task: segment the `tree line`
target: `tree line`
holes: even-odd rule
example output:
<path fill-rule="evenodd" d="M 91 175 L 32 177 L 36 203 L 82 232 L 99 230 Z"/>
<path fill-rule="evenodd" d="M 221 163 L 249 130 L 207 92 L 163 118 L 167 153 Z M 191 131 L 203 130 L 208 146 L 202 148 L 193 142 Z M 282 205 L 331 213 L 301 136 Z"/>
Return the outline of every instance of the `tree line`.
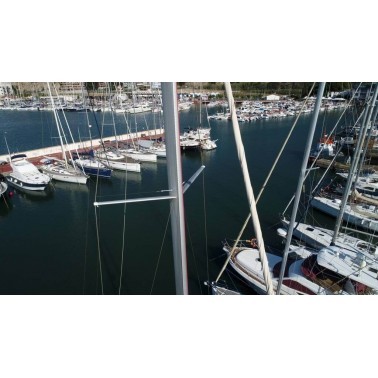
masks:
<path fill-rule="evenodd" d="M 302 98 L 308 95 L 313 83 L 311 82 L 232 82 L 231 84 L 235 97 L 253 98 L 260 97 L 270 94 L 285 95 L 292 97 Z M 204 90 L 215 91 L 224 91 L 224 83 L 218 82 L 197 83 L 189 82 L 178 82 L 178 89 L 187 89 L 194 90 L 200 88 Z M 352 89 L 353 83 L 343 82 L 330 82 L 326 84 L 326 92 L 344 92 Z M 318 84 L 316 84 L 312 94 L 316 94 Z"/>

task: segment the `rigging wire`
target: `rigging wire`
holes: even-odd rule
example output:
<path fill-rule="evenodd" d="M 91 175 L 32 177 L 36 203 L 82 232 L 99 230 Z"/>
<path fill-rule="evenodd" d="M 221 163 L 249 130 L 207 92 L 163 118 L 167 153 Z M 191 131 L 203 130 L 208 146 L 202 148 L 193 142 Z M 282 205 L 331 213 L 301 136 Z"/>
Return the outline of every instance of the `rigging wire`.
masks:
<path fill-rule="evenodd" d="M 87 205 L 87 211 L 86 228 L 85 235 L 86 233 L 84 252 L 84 263 L 83 282 L 83 287 L 82 291 L 84 295 L 85 293 L 86 278 L 87 260 L 88 243 L 89 231 L 89 215 L 91 199 L 89 195 L 88 194 Z"/>
<path fill-rule="evenodd" d="M 75 146 L 75 150 L 78 155 L 77 147 L 76 149 L 76 144 L 74 144 L 74 141 L 69 124 L 64 111 L 63 110 L 62 115 L 65 121 L 65 124 L 71 139 L 71 144 L 72 142 Z M 63 149 L 63 144 L 62 147 L 62 153 L 64 154 L 64 158 L 66 166 L 67 168 L 68 164 L 66 154 L 67 151 L 68 153 L 71 161 L 74 168 L 75 168 L 76 171 L 77 169 L 76 165 L 72 157 L 71 150 L 65 151 L 67 150 Z M 65 134 L 63 125 L 61 120 L 60 117 L 56 117 L 59 122 L 66 145 L 67 147 L 68 143 L 67 138 Z M 56 94 L 58 97 L 58 92 L 56 87 L 54 83 L 52 83 Z M 53 111 L 56 112 L 56 110 Z"/>
<path fill-rule="evenodd" d="M 99 216 L 97 212 L 97 208 L 95 205 L 95 218 L 96 234 L 97 244 L 98 262 L 99 266 L 98 264 L 100 274 L 101 294 L 104 294 L 103 281 L 102 265 L 101 258 L 100 234 L 99 229 Z M 92 110 L 93 115 L 97 129 L 100 135 L 100 142 L 105 149 L 102 138 L 103 136 L 102 130 L 101 132 L 99 126 L 93 107 L 93 103 L 94 102 L 90 103 Z M 96 202 L 98 198 L 98 197 L 99 175 L 97 175 L 95 188 L 95 192 L 94 196 Z M 87 120 L 89 123 L 88 117 L 87 115 Z"/>
<path fill-rule="evenodd" d="M 95 214 L 96 232 L 97 240 L 98 258 L 100 273 L 101 293 L 104 294 L 103 283 L 103 278 L 101 258 L 100 236 L 99 233 L 99 221 L 97 212 L 97 208 L 95 205 Z M 102 137 L 103 137 L 103 131 L 105 122 L 105 115 L 104 113 L 103 118 L 102 126 L 100 134 L 101 136 L 100 141 L 105 150 L 105 148 Z M 99 178 L 97 174 L 97 176 L 95 194 L 95 199 L 97 202 L 98 194 L 98 186 Z M 109 97 L 109 102 L 111 110 L 114 130 L 115 130 L 115 122 L 113 113 L 113 109 L 111 105 L 110 98 L 110 94 Z M 100 132 L 99 128 L 95 115 L 94 114 L 96 126 Z M 123 268 L 123 251 L 122 253 L 122 262 L 121 268 L 122 266 Z M 121 269 L 120 280 L 121 282 L 122 276 L 122 268 Z M 117 145 L 118 143 L 117 138 L 115 134 L 116 140 Z M 121 286 L 119 286 L 119 292 L 120 294 L 120 290 Z M 107 89 L 109 88 L 109 84 L 108 83 Z M 122 247 L 123 249 L 124 247 L 124 242 Z M 125 223 L 124 226 L 125 228 Z"/>
<path fill-rule="evenodd" d="M 265 181 L 264 182 L 256 199 L 256 204 L 257 204 L 271 176 L 283 152 L 284 148 L 285 148 L 292 133 L 307 102 L 307 101 L 311 94 L 315 86 L 314 82 L 306 99 L 303 103 L 299 113 L 293 124 L 293 125 L 288 134 L 285 140 L 283 145 L 280 150 Z M 236 247 L 249 221 L 251 217 L 249 213 L 233 245 L 228 257 L 216 279 L 215 282 L 217 282 L 223 273 L 229 261 L 233 255 L 236 249 Z"/>
<path fill-rule="evenodd" d="M 167 232 L 169 223 L 171 218 L 171 210 L 168 215 L 168 216 L 165 228 L 161 245 L 158 257 L 158 261 L 157 261 L 155 270 L 152 282 L 150 292 L 150 294 L 151 296 L 154 286 L 160 261 L 162 255 L 163 247 L 164 245 Z"/>
<path fill-rule="evenodd" d="M 186 228 L 190 245 L 191 249 L 190 247 L 192 253 L 195 266 L 196 274 L 197 272 L 198 285 L 202 295 L 202 287 L 199 275 L 199 271 L 198 267 L 197 262 L 194 251 L 193 244 L 192 240 L 189 226 L 189 222 L 186 221 Z"/>
<path fill-rule="evenodd" d="M 229 270 L 226 270 L 227 276 L 231 282 L 232 286 L 235 290 L 237 290 L 237 286 L 234 280 L 233 281 L 233 276 L 234 275 L 230 274 Z M 235 274 L 234 277 L 236 276 Z"/>
<path fill-rule="evenodd" d="M 209 263 L 208 244 L 208 240 L 207 221 L 206 202 L 205 180 L 205 176 L 203 172 L 202 184 L 203 200 L 204 221 L 205 233 L 205 244 L 206 264 L 206 271 L 208 279 L 210 275 L 209 272 Z M 204 165 L 203 162 L 202 157 L 201 155 L 202 165 Z M 210 287 L 208 287 L 208 292 L 210 289 Z"/>
<path fill-rule="evenodd" d="M 346 111 L 351 103 L 351 102 L 354 97 L 354 94 L 338 119 L 335 125 L 331 131 L 329 135 L 325 141 L 325 143 L 327 143 L 337 127 L 343 116 Z M 304 179 L 305 180 L 313 167 L 314 167 L 316 161 L 319 157 L 321 152 L 320 150 L 317 155 L 307 171 L 307 173 Z M 287 205 L 284 211 L 283 212 L 284 215 L 285 213 L 294 199 L 294 195 Z M 332 164 L 330 164 L 328 168 L 319 182 L 320 183 L 330 168 Z M 332 160 L 333 161 L 336 159 L 337 155 L 337 152 Z M 319 184 L 314 190 L 313 192 L 318 189 Z M 361 82 L 358 87 L 357 90 L 361 84 Z"/>
<path fill-rule="evenodd" d="M 236 111 L 235 103 L 230 82 L 224 82 L 231 115 L 234 138 L 236 145 L 239 160 L 243 176 L 246 193 L 248 198 L 249 206 L 253 222 L 253 227 L 259 248 L 258 249 L 259 256 L 261 260 L 263 275 L 268 295 L 274 295 L 272 279 L 269 270 L 268 262 L 264 244 L 259 216 L 257 211 L 256 202 L 251 183 L 246 156 Z"/>
<path fill-rule="evenodd" d="M 101 294 L 104 294 L 103 283 L 102 267 L 101 258 L 100 238 L 99 231 L 99 224 L 97 212 L 97 208 L 95 205 L 95 218 L 96 232 L 97 242 L 98 258 L 100 273 L 101 292 Z M 96 199 L 96 194 L 95 197 Z"/>
<path fill-rule="evenodd" d="M 123 212 L 123 228 L 122 237 L 121 258 L 120 273 L 119 282 L 119 286 L 118 293 L 120 296 L 121 292 L 122 284 L 123 272 L 124 258 L 125 244 L 126 224 L 126 210 L 127 204 L 125 201 Z M 126 200 L 127 194 L 127 190 L 128 184 L 127 175 L 125 181 L 124 197 Z M 128 171 L 125 171 L 125 175 L 126 173 Z"/>
<path fill-rule="evenodd" d="M 205 239 L 205 244 L 206 266 L 206 271 L 208 282 L 210 277 L 209 268 L 209 263 L 208 242 L 207 217 L 206 206 L 206 197 L 205 176 L 205 172 L 203 172 L 202 181 L 203 206 L 204 217 Z M 202 149 L 200 150 L 201 164 L 203 167 L 204 165 L 204 154 L 207 152 Z M 211 129 L 209 120 L 208 115 L 208 111 L 206 103 L 205 102 L 206 118 L 209 129 Z M 210 291 L 210 287 L 208 285 L 208 292 Z M 202 113 L 200 113 L 200 118 L 202 117 Z M 202 99 L 201 97 L 200 102 Z"/>
<path fill-rule="evenodd" d="M 206 267 L 206 273 L 209 281 L 209 268 L 208 245 L 208 234 L 207 227 L 206 206 L 205 183 L 205 177 L 203 174 L 202 179 L 202 185 L 203 207 L 204 218 L 205 240 L 205 245 Z M 200 284 L 199 271 L 196 259 L 195 258 L 194 252 L 191 240 L 189 226 L 187 222 L 187 227 L 189 238 L 191 243 L 192 251 L 196 268 L 196 271 L 199 283 L 199 287 L 202 294 L 202 285 Z M 198 115 L 199 119 L 198 123 L 199 123 L 201 129 L 202 125 L 202 112 L 201 105 L 202 99 L 200 95 L 200 110 Z M 201 165 L 204 166 L 204 155 L 206 152 L 199 146 L 200 152 Z M 209 123 L 208 117 L 206 115 L 207 122 Z M 210 124 L 208 124 L 209 130 L 210 128 Z M 208 286 L 208 292 L 210 289 Z"/>
<path fill-rule="evenodd" d="M 89 225 L 89 212 L 91 200 L 90 196 L 88 196 L 87 218 L 86 227 L 86 237 L 84 253 L 84 262 L 83 283 L 83 294 L 85 294 L 86 277 L 87 261 L 88 238 L 89 234 L 88 235 Z M 97 175 L 95 189 L 95 201 L 97 198 L 98 187 L 99 179 L 99 175 Z M 90 125 L 87 106 L 85 110 L 88 127 L 88 128 L 92 127 Z M 81 84 L 81 86 L 83 101 L 85 98 L 83 88 L 83 84 Z M 90 141 L 92 147 L 92 139 L 90 135 L 91 140 Z M 93 103 L 92 105 L 92 112 L 93 110 Z"/>

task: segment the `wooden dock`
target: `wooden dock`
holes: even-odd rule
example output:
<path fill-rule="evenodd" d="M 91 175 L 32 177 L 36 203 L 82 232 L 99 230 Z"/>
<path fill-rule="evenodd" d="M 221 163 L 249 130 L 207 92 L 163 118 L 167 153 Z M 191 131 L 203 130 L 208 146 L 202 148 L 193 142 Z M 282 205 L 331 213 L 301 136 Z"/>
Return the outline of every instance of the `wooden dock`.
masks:
<path fill-rule="evenodd" d="M 349 171 L 350 167 L 350 164 L 346 164 L 338 162 L 334 162 L 331 168 L 332 170 L 339 171 Z M 325 159 L 318 159 L 315 164 L 317 166 L 321 168 L 327 168 L 331 165 L 331 160 Z M 378 165 L 363 165 L 362 168 L 364 170 L 372 169 L 373 170 L 378 171 Z"/>

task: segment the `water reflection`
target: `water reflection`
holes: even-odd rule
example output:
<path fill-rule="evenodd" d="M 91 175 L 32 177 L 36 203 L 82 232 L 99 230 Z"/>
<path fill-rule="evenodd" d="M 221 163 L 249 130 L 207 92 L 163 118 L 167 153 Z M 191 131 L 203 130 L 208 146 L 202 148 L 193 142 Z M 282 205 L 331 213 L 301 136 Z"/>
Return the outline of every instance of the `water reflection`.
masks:
<path fill-rule="evenodd" d="M 89 192 L 88 185 L 75 183 L 71 183 L 59 181 L 55 181 L 51 184 L 53 190 L 58 191 L 62 190 L 69 192 L 78 192 L 82 193 Z"/>
<path fill-rule="evenodd" d="M 12 187 L 11 190 L 13 193 L 13 198 L 17 197 L 26 199 L 30 201 L 33 201 L 38 202 L 51 200 L 54 196 L 54 190 L 52 186 L 48 185 L 45 190 L 41 191 L 42 190 L 32 191 L 25 189 Z"/>
<path fill-rule="evenodd" d="M 112 177 L 117 179 L 118 180 L 125 180 L 137 183 L 140 183 L 142 179 L 141 171 L 140 173 L 136 172 L 120 171 L 114 170 L 112 174 Z"/>
<path fill-rule="evenodd" d="M 9 212 L 13 209 L 13 205 L 12 198 L 8 193 L 1 196 L 0 197 L 0 216 L 5 216 L 9 214 Z"/>

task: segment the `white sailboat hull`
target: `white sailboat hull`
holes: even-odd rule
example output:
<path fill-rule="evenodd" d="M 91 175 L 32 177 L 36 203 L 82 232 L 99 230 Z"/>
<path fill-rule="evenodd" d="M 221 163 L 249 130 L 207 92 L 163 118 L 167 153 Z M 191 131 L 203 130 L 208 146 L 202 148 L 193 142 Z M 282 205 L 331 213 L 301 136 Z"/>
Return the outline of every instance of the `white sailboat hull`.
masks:
<path fill-rule="evenodd" d="M 324 228 L 314 226 L 302 223 L 295 223 L 295 226 L 293 230 L 293 236 L 302 242 L 316 249 L 327 247 L 331 244 L 335 231 Z M 375 253 L 375 248 L 372 244 L 360 239 L 344 233 L 339 233 L 336 239 L 335 245 L 341 248 L 344 248 L 352 251 L 366 253 Z M 284 220 L 282 222 L 285 228 L 288 229 L 290 221 Z"/>
<path fill-rule="evenodd" d="M 160 149 L 152 147 L 149 151 L 155 154 L 159 157 L 163 157 L 166 158 L 166 150 L 162 148 Z"/>
<path fill-rule="evenodd" d="M 64 175 L 51 174 L 51 178 L 57 181 L 67 182 L 69 183 L 86 184 L 87 180 L 87 177 L 78 176 Z"/>
<path fill-rule="evenodd" d="M 140 106 L 142 107 L 133 107 L 126 110 L 129 113 L 134 114 L 146 112 L 150 112 L 152 109 L 150 107 L 144 106 Z"/>
<path fill-rule="evenodd" d="M 317 254 L 309 253 L 307 256 L 293 260 L 287 265 L 280 292 L 281 295 L 333 295 L 368 294 L 376 294 L 378 290 L 378 284 L 376 279 L 377 261 L 376 256 L 365 257 L 359 252 L 347 251 L 339 247 L 322 248 Z M 258 250 L 254 248 L 240 247 L 235 252 L 229 262 L 232 267 L 245 282 L 259 294 L 267 294 L 260 255 Z M 267 252 L 267 255 L 274 293 L 277 291 L 279 270 L 281 269 L 282 257 Z M 342 277 L 352 280 L 356 286 L 352 287 L 343 282 Z M 231 246 L 225 246 L 224 250 L 229 254 Z"/>
<path fill-rule="evenodd" d="M 125 156 L 120 153 L 116 151 L 105 151 L 99 150 L 95 152 L 96 157 L 100 160 L 102 159 L 106 159 L 114 161 L 120 161 L 125 159 Z"/>
<path fill-rule="evenodd" d="M 145 153 L 132 150 L 125 150 L 119 149 L 119 152 L 125 156 L 128 157 L 144 162 L 156 162 L 157 160 L 157 155 L 152 153 Z"/>
<path fill-rule="evenodd" d="M 154 154 L 158 156 L 159 157 L 166 157 L 166 149 L 164 144 L 159 142 L 157 144 L 155 141 L 149 140 L 139 140 L 137 144 L 149 152 Z"/>
<path fill-rule="evenodd" d="M 43 173 L 47 175 L 52 179 L 58 181 L 81 184 L 86 184 L 88 178 L 89 177 L 85 175 L 77 172 L 77 171 L 72 172 L 61 170 L 61 173 L 57 170 L 48 167 L 42 166 L 40 168 Z"/>
<path fill-rule="evenodd" d="M 378 209 L 374 206 L 367 206 L 364 212 L 364 207 L 360 205 L 355 205 L 352 209 L 352 205 L 347 205 L 343 214 L 343 220 L 348 223 L 352 225 L 366 229 L 370 231 L 378 231 Z M 314 197 L 311 202 L 311 206 L 323 212 L 336 218 L 340 211 L 340 201 L 330 199 L 322 197 Z"/>
<path fill-rule="evenodd" d="M 140 163 L 132 163 L 116 161 L 107 160 L 103 159 L 99 159 L 104 165 L 112 169 L 124 171 L 137 172 L 137 173 L 141 172 L 141 168 Z"/>
<path fill-rule="evenodd" d="M 230 265 L 256 293 L 266 295 L 267 292 L 265 280 L 263 274 L 262 264 L 260 260 L 260 255 L 258 249 L 248 248 L 241 248 L 239 252 L 234 257 L 230 259 Z M 273 267 L 282 260 L 282 257 L 267 253 L 271 277 L 273 274 L 272 267 Z M 281 295 L 291 295 L 308 294 L 283 285 L 282 284 L 280 292 Z M 319 290 L 319 286 L 308 282 L 305 283 L 310 285 L 312 287 L 307 289 L 315 294 Z M 276 292 L 279 279 L 272 277 L 273 291 Z M 229 254 L 229 249 L 225 246 L 224 250 Z M 300 275 L 296 279 L 301 280 Z M 322 290 L 318 293 L 322 295 Z"/>

